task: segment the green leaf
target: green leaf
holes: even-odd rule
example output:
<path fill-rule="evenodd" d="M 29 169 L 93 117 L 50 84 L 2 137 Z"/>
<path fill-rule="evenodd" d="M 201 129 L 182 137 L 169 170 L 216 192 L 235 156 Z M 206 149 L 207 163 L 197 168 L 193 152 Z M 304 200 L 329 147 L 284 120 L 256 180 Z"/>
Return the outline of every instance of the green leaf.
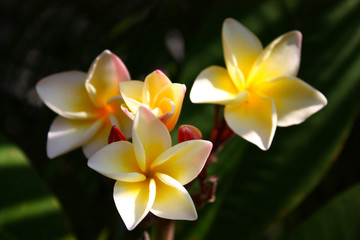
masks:
<path fill-rule="evenodd" d="M 19 148 L 9 143 L 0 135 L 0 190 L 1 194 L 0 207 L 0 233 L 1 239 L 75 239 L 71 232 L 65 216 L 62 211 L 58 201 L 48 190 L 40 178 L 33 170 L 25 156 Z"/>
<path fill-rule="evenodd" d="M 324 240 L 335 240 L 339 239 L 354 240 L 360 239 L 360 230 L 359 226 L 360 212 L 360 184 L 357 185 L 344 192 L 336 197 L 289 233 L 282 238 L 284 240 L 311 239 Z"/>

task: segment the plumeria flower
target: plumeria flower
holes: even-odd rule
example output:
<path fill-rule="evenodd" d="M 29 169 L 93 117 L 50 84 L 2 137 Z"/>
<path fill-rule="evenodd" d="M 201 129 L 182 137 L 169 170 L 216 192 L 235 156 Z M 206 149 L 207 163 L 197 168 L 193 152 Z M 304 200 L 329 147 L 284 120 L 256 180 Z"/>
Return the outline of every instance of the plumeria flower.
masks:
<path fill-rule="evenodd" d="M 122 104 L 123 111 L 132 119 L 140 106 L 145 106 L 151 110 L 167 127 L 170 132 L 175 126 L 179 117 L 186 89 L 185 84 L 172 83 L 162 71 L 156 70 L 147 76 L 144 82 L 135 80 L 131 81 L 123 82 L 119 84 L 121 94 L 126 104 Z"/>
<path fill-rule="evenodd" d="M 132 132 L 132 139 L 133 143 L 126 141 L 120 141 L 111 143 L 94 154 L 88 161 L 88 166 L 98 172 L 116 181 L 114 188 L 114 199 L 117 209 L 121 216 L 128 230 L 134 229 L 149 212 L 159 217 L 168 219 L 181 220 L 196 220 L 197 214 L 193 202 L 188 192 L 183 186 L 191 181 L 199 174 L 205 163 L 210 153 L 212 146 L 211 142 L 203 140 L 194 140 L 188 141 L 172 146 L 170 134 L 166 127 L 148 108 L 141 106 L 135 116 Z"/>
<path fill-rule="evenodd" d="M 48 133 L 47 146 L 47 154 L 49 158 L 53 158 L 77 148 L 82 147 L 84 153 L 88 158 L 96 151 L 107 144 L 107 139 L 112 126 L 115 125 L 129 138 L 131 134 L 131 126 L 132 122 L 123 112 L 120 107 L 123 102 L 118 87 L 119 82 L 130 80 L 129 72 L 121 60 L 114 54 L 106 50 L 95 59 L 87 73 L 78 71 L 69 71 L 51 75 L 39 81 L 36 86 L 37 93 L 47 106 L 59 115 L 55 119 L 52 124 Z"/>
<path fill-rule="evenodd" d="M 302 34 L 297 31 L 292 31 L 282 35 L 273 41 L 264 49 L 256 36 L 236 20 L 229 18 L 224 21 L 222 32 L 223 49 L 226 67 L 211 66 L 202 71 L 196 78 L 190 94 L 191 101 L 195 103 L 211 103 L 225 105 L 224 117 L 228 125 L 234 132 L 266 151 L 270 146 L 277 126 L 283 127 L 301 123 L 310 116 L 328 104 L 326 98 L 318 91 L 300 79 L 296 77 L 299 67 Z"/>

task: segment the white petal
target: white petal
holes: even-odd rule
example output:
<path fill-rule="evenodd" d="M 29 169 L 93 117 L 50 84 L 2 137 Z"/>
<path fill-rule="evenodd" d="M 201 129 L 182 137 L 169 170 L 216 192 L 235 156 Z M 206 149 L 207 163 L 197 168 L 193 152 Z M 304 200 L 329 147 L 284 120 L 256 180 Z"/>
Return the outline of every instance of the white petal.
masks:
<path fill-rule="evenodd" d="M 282 77 L 259 85 L 258 90 L 260 93 L 273 99 L 275 103 L 278 119 L 277 126 L 288 126 L 301 123 L 310 116 L 324 107 L 327 103 L 325 96 L 315 89 L 300 79 L 293 77 Z"/>
<path fill-rule="evenodd" d="M 155 215 L 162 218 L 178 220 L 197 220 L 197 213 L 193 202 L 189 194 L 185 188 L 178 182 L 174 179 L 167 175 L 159 173 L 155 174 L 158 179 L 156 181 L 156 195 L 154 203 L 150 211 Z"/>
<path fill-rule="evenodd" d="M 58 116 L 53 122 L 48 133 L 47 146 L 47 154 L 49 158 L 54 158 L 62 154 L 66 153 L 79 147 L 87 143 L 99 130 L 102 127 L 104 120 L 101 119 L 97 121 L 89 120 L 71 120 Z"/>
<path fill-rule="evenodd" d="M 145 217 L 149 212 L 153 204 L 155 198 L 156 190 L 154 179 L 149 181 L 147 181 L 132 183 L 117 181 L 114 187 L 114 199 L 117 209 L 125 224 L 128 230 L 133 230 Z"/>
<path fill-rule="evenodd" d="M 88 161 L 88 166 L 98 172 L 110 178 L 120 181 L 131 182 L 136 182 L 143 181 L 147 178 L 142 174 L 135 157 L 132 144 L 127 141 L 121 141 L 117 142 L 114 142 L 106 146 L 95 153 L 91 157 Z"/>
<path fill-rule="evenodd" d="M 221 67 L 216 66 L 212 66 L 203 70 L 197 77 L 191 90 L 190 95 L 190 100 L 194 103 L 206 103 L 223 104 L 227 104 L 233 100 L 238 92 L 237 88 L 229 76 L 227 70 Z"/>
<path fill-rule="evenodd" d="M 301 47 L 302 34 L 298 31 L 292 31 L 282 35 L 269 44 L 259 56 L 254 65 L 249 76 L 248 83 L 247 81 L 248 86 L 253 83 L 263 82 L 267 80 L 284 76 L 295 76 L 297 75 L 300 63 Z"/>
<path fill-rule="evenodd" d="M 263 150 L 267 150 L 270 146 L 275 132 L 277 120 L 275 105 L 272 99 L 257 96 L 253 93 L 247 101 L 237 104 L 225 106 L 224 115 L 226 121 L 229 126 L 234 132 L 242 137 L 248 141 L 253 143 Z"/>
<path fill-rule="evenodd" d="M 47 106 L 55 112 L 60 115 L 67 118 L 78 119 L 85 119 L 94 118 L 96 115 L 96 109 L 91 100 L 86 90 L 85 86 L 85 82 L 86 74 L 82 72 L 76 71 L 69 71 L 48 76 L 39 81 L 36 86 L 36 90 L 40 97 Z"/>
<path fill-rule="evenodd" d="M 156 159 L 151 165 L 152 171 L 164 173 L 170 176 L 175 179 L 180 183 L 184 185 L 188 183 L 194 179 L 200 172 L 205 164 L 210 153 L 212 148 L 212 144 L 210 141 L 200 140 L 193 140 L 180 143 L 172 147 L 167 150 Z"/>

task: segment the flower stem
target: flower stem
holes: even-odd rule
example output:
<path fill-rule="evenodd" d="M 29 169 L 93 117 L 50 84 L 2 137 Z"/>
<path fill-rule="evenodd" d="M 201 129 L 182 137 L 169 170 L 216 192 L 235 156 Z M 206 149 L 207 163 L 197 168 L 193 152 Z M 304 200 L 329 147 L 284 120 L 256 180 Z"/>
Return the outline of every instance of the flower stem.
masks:
<path fill-rule="evenodd" d="M 159 218 L 158 220 L 157 239 L 160 240 L 172 240 L 174 239 L 175 229 L 175 222 L 172 220 Z"/>

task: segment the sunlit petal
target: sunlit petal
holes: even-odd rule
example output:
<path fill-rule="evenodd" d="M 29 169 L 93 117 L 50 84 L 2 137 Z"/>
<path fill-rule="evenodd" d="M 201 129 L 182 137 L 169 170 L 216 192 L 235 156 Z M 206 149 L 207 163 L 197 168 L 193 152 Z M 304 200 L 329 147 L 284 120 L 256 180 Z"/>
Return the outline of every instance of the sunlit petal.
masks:
<path fill-rule="evenodd" d="M 114 187 L 114 199 L 117 209 L 120 214 L 128 230 L 133 230 L 145 217 L 149 212 L 153 204 L 155 198 L 156 190 L 154 179 L 149 181 L 146 181 L 134 183 L 123 182 L 117 181 Z"/>
<path fill-rule="evenodd" d="M 200 140 L 192 140 L 190 141 L 182 142 L 170 148 L 163 153 L 153 162 L 151 166 L 155 172 L 159 172 L 164 173 L 170 176 L 176 180 L 183 185 L 187 184 L 191 181 L 199 174 L 203 167 L 210 153 L 212 148 L 212 144 L 210 141 Z"/>
<path fill-rule="evenodd" d="M 150 211 L 155 215 L 159 217 L 170 219 L 179 220 L 197 220 L 197 213 L 195 207 L 191 198 L 189 194 L 185 188 L 178 182 L 174 179 L 167 175 L 161 173 L 157 173 L 156 175 L 158 179 L 156 179 L 156 195 L 154 203 Z"/>
<path fill-rule="evenodd" d="M 88 92 L 95 106 L 101 106 L 105 105 L 108 100 L 113 97 L 119 94 L 118 86 L 119 82 L 124 81 L 130 80 L 130 76 L 127 69 L 121 60 L 116 55 L 112 53 L 108 50 L 105 50 L 95 59 L 90 68 L 87 76 L 85 85 Z"/>
<path fill-rule="evenodd" d="M 248 141 L 253 143 L 263 150 L 267 150 L 270 146 L 275 132 L 277 122 L 277 118 L 276 114 L 275 105 L 272 99 L 260 97 L 254 94 L 253 93 L 247 101 L 232 105 L 228 105 L 225 107 L 224 114 L 225 119 L 230 128 L 236 133 Z"/>
<path fill-rule="evenodd" d="M 217 66 L 210 66 L 202 71 L 197 77 L 194 83 L 190 93 L 190 100 L 194 103 L 206 103 L 223 104 L 227 104 L 232 101 L 238 92 L 236 87 L 229 76 L 227 71 L 225 68 Z"/>
<path fill-rule="evenodd" d="M 154 101 L 157 94 L 163 89 L 167 86 L 171 85 L 172 83 L 168 78 L 162 71 L 158 70 L 156 70 L 148 75 L 145 79 L 144 83 L 144 87 L 142 91 L 142 102 L 147 105 L 151 107 L 155 106 L 154 105 L 153 101 Z"/>
<path fill-rule="evenodd" d="M 135 116 L 133 130 L 132 134 L 135 154 L 139 162 L 140 168 L 144 171 L 146 167 L 150 164 L 163 152 L 167 149 L 171 147 L 171 138 L 169 133 L 165 125 L 149 110 L 145 107 L 140 107 Z"/>
<path fill-rule="evenodd" d="M 59 116 L 54 119 L 52 124 L 48 133 L 47 146 L 47 154 L 49 158 L 54 158 L 60 155 L 68 152 L 77 148 L 81 146 L 86 142 L 90 140 L 99 130 L 103 126 L 104 120 L 100 120 L 96 121 L 92 120 L 75 120 L 67 119 Z"/>
<path fill-rule="evenodd" d="M 328 103 L 324 95 L 300 79 L 293 77 L 283 77 L 262 84 L 257 88 L 260 93 L 273 99 L 275 103 L 278 120 L 277 125 L 280 126 L 287 126 L 300 123 L 322 108 Z"/>
<path fill-rule="evenodd" d="M 70 72 L 65 72 L 51 75 L 42 79 L 37 83 L 36 88 L 37 92 L 42 100 L 48 107 L 61 116 L 68 118 L 77 119 L 85 119 L 94 118 L 96 115 L 96 110 L 90 99 L 88 94 L 84 85 L 85 83 L 86 74 L 82 72 L 76 71 L 68 71 Z"/>
<path fill-rule="evenodd" d="M 224 55 L 226 66 L 230 76 L 240 91 L 243 90 L 245 84 L 245 80 L 247 77 L 249 72 L 258 55 L 262 50 L 262 44 L 254 34 L 239 22 L 231 18 L 227 18 L 224 22 L 222 30 L 222 36 Z"/>
<path fill-rule="evenodd" d="M 298 72 L 299 67 L 300 63 L 300 57 L 302 34 L 298 31 L 292 31 L 282 35 L 269 44 L 259 56 L 256 61 L 253 68 L 250 73 L 248 83 L 247 81 L 248 86 L 253 83 L 263 82 L 264 81 L 284 76 L 295 76 Z"/>
<path fill-rule="evenodd" d="M 133 147 L 131 143 L 127 141 L 118 141 L 110 144 L 101 149 L 91 156 L 88 162 L 88 166 L 98 172 L 110 178 L 121 181 L 132 182 L 144 181 L 146 178 L 142 173 L 138 165 L 133 151 Z"/>

